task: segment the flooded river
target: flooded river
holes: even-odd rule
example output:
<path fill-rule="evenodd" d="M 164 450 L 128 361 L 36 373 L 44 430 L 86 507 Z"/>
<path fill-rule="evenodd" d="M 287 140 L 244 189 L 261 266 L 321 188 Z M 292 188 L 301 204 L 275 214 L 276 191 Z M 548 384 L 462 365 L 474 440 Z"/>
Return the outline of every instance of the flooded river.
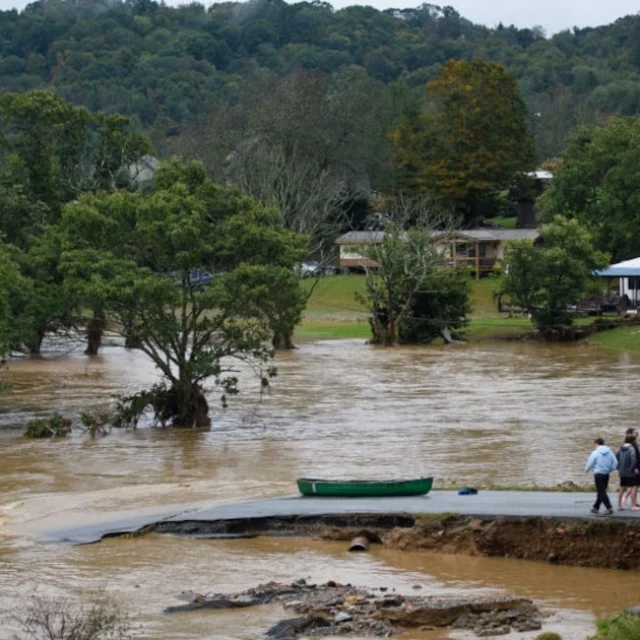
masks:
<path fill-rule="evenodd" d="M 244 391 L 223 411 L 213 390 L 210 395 L 214 428 L 207 432 L 141 429 L 93 440 L 79 433 L 63 441 L 28 441 L 19 432 L 27 419 L 57 410 L 68 417 L 109 404 L 115 394 L 134 392 L 156 380 L 154 368 L 142 355 L 107 346 L 99 358 L 87 359 L 80 350 L 50 351 L 44 359 L 12 361 L 4 375 L 13 391 L 3 396 L 0 417 L 0 618 L 36 588 L 42 594 L 81 597 L 102 587 L 124 599 L 143 638 L 255 638 L 283 613 L 277 608 L 168 617 L 159 614 L 182 590 L 238 591 L 268 580 L 329 579 L 371 587 L 386 586 L 408 592 L 420 584 L 422 593 L 468 593 L 480 590 L 533 597 L 554 613 L 547 628 L 562 630 L 565 639 L 585 639 L 597 618 L 640 601 L 640 579 L 636 574 L 541 565 L 508 560 L 393 552 L 374 547 L 372 554 L 350 555 L 341 543 L 288 539 L 199 541 L 157 536 L 112 540 L 96 545 L 68 548 L 39 541 L 55 527 L 113 519 L 121 515 L 295 493 L 297 475 L 372 478 L 435 475 L 437 487 L 447 483 L 550 486 L 566 481 L 585 483 L 584 462 L 596 434 L 617 445 L 626 427 L 634 425 L 640 377 L 640 357 L 575 346 L 564 347 L 514 343 L 467 347 L 375 349 L 357 341 L 319 341 L 278 356 L 279 375 L 268 392 L 260 396 L 259 383 L 243 372 Z M 435 632 L 405 637 L 458 637 L 455 632 Z M 10 624 L 0 624 L 0 640 L 11 637 Z"/>

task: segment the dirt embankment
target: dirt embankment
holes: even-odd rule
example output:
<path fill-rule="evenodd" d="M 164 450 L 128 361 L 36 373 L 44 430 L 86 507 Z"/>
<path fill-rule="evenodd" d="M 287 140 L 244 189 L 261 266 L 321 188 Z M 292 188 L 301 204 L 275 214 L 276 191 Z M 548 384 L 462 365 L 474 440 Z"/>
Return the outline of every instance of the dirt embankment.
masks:
<path fill-rule="evenodd" d="M 140 532 L 171 533 L 181 535 L 214 538 L 268 536 L 308 536 L 347 541 L 364 534 L 372 543 L 378 543 L 390 548 L 412 551 L 421 550 L 442 553 L 492 557 L 507 557 L 578 566 L 634 570 L 640 569 L 640 521 L 603 518 L 588 521 L 540 517 L 491 517 L 477 518 L 452 514 L 426 515 L 372 513 L 366 514 L 351 513 L 339 515 L 295 516 L 209 521 L 160 522 Z"/>
<path fill-rule="evenodd" d="M 436 518 L 425 516 L 418 517 L 414 526 L 408 529 L 395 529 L 383 536 L 382 542 L 388 547 L 405 550 L 427 550 L 436 552 L 493 557 L 508 557 L 578 566 L 636 570 L 640 568 L 640 529 L 637 524 L 607 519 L 588 521 L 575 521 L 546 518 L 503 518 L 481 519 L 453 515 Z"/>

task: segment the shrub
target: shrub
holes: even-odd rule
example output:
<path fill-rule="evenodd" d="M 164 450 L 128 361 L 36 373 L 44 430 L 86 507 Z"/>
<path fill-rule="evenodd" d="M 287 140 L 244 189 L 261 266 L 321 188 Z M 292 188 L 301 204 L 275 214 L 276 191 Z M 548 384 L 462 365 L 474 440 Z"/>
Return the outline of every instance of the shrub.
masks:
<path fill-rule="evenodd" d="M 19 628 L 18 634 L 13 636 L 13 640 L 130 640 L 131 636 L 128 616 L 121 606 L 103 595 L 99 596 L 90 606 L 83 606 L 65 598 L 46 598 L 34 595 L 21 613 L 12 615 L 9 619 Z"/>
<path fill-rule="evenodd" d="M 562 640 L 562 638 L 558 633 L 552 632 L 543 632 L 535 637 L 534 640 Z"/>
<path fill-rule="evenodd" d="M 598 631 L 590 640 L 637 640 L 640 636 L 640 615 L 623 614 L 599 621 L 597 625 Z"/>
<path fill-rule="evenodd" d="M 63 437 L 69 434 L 71 430 L 71 420 L 64 418 L 59 413 L 54 413 L 49 419 L 35 419 L 28 422 L 24 436 L 31 438 Z"/>

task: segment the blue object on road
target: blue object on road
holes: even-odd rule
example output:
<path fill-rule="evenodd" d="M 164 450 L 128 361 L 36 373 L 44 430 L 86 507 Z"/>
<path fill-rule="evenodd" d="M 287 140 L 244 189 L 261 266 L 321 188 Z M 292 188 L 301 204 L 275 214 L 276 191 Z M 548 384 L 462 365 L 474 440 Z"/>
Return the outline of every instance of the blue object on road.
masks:
<path fill-rule="evenodd" d="M 463 488 L 458 491 L 458 495 L 477 495 L 478 491 L 474 488 L 464 487 L 466 488 Z"/>

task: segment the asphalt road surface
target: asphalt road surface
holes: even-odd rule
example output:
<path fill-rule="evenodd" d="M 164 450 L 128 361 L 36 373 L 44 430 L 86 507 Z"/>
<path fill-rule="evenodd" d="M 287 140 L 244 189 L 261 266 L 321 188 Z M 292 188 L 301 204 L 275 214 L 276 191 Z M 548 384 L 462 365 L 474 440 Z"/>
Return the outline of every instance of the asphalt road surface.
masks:
<path fill-rule="evenodd" d="M 454 491 L 433 491 L 426 496 L 387 498 L 351 498 L 293 497 L 273 498 L 211 507 L 203 506 L 193 506 L 189 508 L 126 515 L 120 514 L 112 519 L 47 532 L 46 541 L 75 544 L 96 542 L 106 536 L 135 531 L 141 527 L 161 521 L 203 521 L 214 522 L 219 520 L 299 515 L 303 516 L 344 514 L 349 513 L 402 513 L 419 514 L 457 513 L 461 515 L 480 516 L 552 517 L 588 520 L 599 517 L 589 513 L 596 494 L 576 492 L 572 493 L 521 491 L 481 491 L 476 495 L 459 495 Z M 615 512 L 612 519 L 637 520 L 640 526 L 640 511 L 627 511 Z M 613 505 L 617 502 L 613 493 L 610 497 Z"/>

